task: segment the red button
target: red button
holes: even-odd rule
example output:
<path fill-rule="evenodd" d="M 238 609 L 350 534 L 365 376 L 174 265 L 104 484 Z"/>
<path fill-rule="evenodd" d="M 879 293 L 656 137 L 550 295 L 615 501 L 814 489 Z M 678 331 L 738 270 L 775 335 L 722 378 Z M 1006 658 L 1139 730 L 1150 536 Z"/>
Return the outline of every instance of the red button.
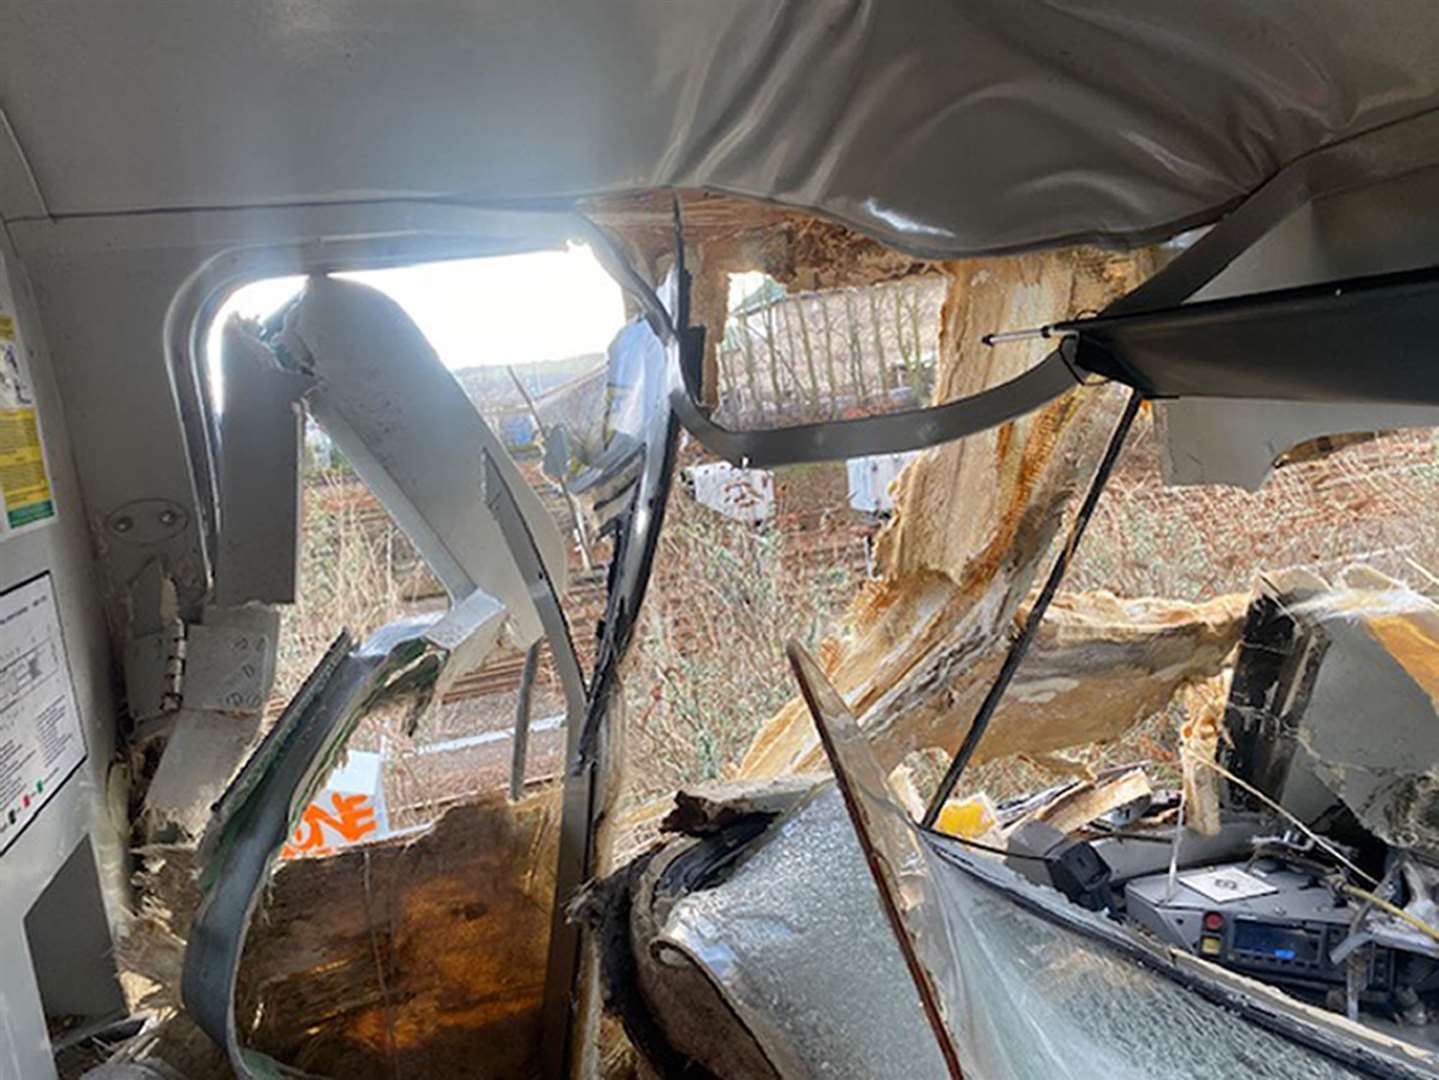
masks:
<path fill-rule="evenodd" d="M 1224 918 L 1222 914 L 1215 912 L 1209 912 L 1204 915 L 1203 920 L 1203 926 L 1205 930 L 1212 931 L 1217 931 L 1223 928 L 1224 922 Z"/>

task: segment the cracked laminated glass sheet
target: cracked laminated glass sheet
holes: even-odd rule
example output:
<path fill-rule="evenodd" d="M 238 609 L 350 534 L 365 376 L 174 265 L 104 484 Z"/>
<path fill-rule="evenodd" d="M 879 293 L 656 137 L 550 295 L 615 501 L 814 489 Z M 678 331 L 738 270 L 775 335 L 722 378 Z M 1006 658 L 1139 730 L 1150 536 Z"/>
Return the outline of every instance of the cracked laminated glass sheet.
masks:
<path fill-rule="evenodd" d="M 681 951 L 709 977 L 783 1077 L 943 1077 L 944 1061 L 925 1027 L 918 994 L 901 959 L 839 795 L 832 785 L 823 785 L 778 822 L 752 847 L 724 884 L 692 893 L 674 903 L 659 943 Z"/>
<path fill-rule="evenodd" d="M 1146 966 L 1112 942 L 1121 932 L 1101 916 L 1076 909 L 1063 920 L 1035 913 L 1038 891 L 999 865 L 940 851 L 885 794 L 882 778 L 856 723 L 816 665 L 792 651 L 797 673 L 821 728 L 835 771 L 846 779 L 871 845 L 886 865 L 909 941 L 928 971 L 965 1075 L 1000 1080 L 1107 1076 L 1119 1078 L 1253 1076 L 1269 1079 L 1366 1075 L 1305 1044 L 1283 1036 Z M 785 1077 L 939 1077 L 947 1072 L 940 1045 L 928 1032 L 919 997 L 840 793 L 826 784 L 760 837 L 727 881 L 676 902 L 660 940 L 686 953 L 710 978 Z M 980 881 L 979 870 L 1015 893 L 1011 895 Z M 1014 898 L 1027 889 L 1029 906 Z"/>
<path fill-rule="evenodd" d="M 996 1080 L 1022 1080 L 1029 1077 L 1190 1078 L 1245 1076 L 1268 1080 L 1370 1076 L 1258 1025 L 1106 945 L 1024 907 L 1011 896 L 981 884 L 960 868 L 936 859 L 931 849 L 930 859 L 935 890 L 958 961 L 954 980 L 942 986 L 966 1074 Z M 1082 911 L 1084 921 L 1100 921 L 1104 917 Z"/>
<path fill-rule="evenodd" d="M 945 1064 L 926 1028 L 917 994 L 884 916 L 839 792 L 826 783 L 767 832 L 724 884 L 690 894 L 674 904 L 659 942 L 680 951 L 703 970 L 785 1077 L 943 1077 Z M 1275 1080 L 1368 1076 L 1266 1029 L 1141 965 L 1118 951 L 1037 914 L 940 859 L 925 845 L 933 884 L 928 901 L 943 906 L 945 942 L 957 962 L 940 986 L 965 1075 L 992 1080 L 1189 1077 L 1200 1080 L 1239 1075 Z"/>
<path fill-rule="evenodd" d="M 1247 1040 L 1225 1040 L 1224 1033 L 1235 1028 L 1231 1014 L 1130 960 L 1086 945 L 1081 938 L 1027 910 L 1000 892 L 983 896 L 955 863 L 939 859 L 932 841 L 891 798 L 886 779 L 851 711 L 818 664 L 801 646 L 789 645 L 791 663 L 843 795 L 858 845 L 864 850 L 878 891 L 888 894 L 895 940 L 920 964 L 913 981 L 934 998 L 944 1030 L 937 1041 L 959 1057 L 953 1071 L 991 1078 L 1201 1076 L 1230 1075 L 1240 1066 L 1254 1076 L 1347 1075 L 1344 1071 L 1325 1073 L 1323 1058 L 1298 1072 L 1261 1070 L 1248 1059 Z M 1286 1040 L 1268 1034 L 1275 1057 L 1292 1061 L 1295 1050 Z M 1156 1038 L 1172 1026 L 1178 1037 Z"/>

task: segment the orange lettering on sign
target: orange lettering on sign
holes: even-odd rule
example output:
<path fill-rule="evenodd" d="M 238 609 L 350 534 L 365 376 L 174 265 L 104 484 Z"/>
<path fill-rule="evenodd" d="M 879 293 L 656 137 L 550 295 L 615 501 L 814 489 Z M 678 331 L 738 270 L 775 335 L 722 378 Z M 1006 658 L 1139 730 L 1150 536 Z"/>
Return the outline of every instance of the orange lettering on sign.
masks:
<path fill-rule="evenodd" d="M 318 802 L 312 802 L 305 810 L 291 841 L 283 846 L 281 858 L 290 859 L 305 855 L 325 855 L 333 852 L 334 846 L 327 842 L 326 828 L 336 834 L 343 843 L 353 843 L 379 828 L 367 795 L 331 793 L 330 800 L 333 810 L 333 814 L 321 808 Z"/>

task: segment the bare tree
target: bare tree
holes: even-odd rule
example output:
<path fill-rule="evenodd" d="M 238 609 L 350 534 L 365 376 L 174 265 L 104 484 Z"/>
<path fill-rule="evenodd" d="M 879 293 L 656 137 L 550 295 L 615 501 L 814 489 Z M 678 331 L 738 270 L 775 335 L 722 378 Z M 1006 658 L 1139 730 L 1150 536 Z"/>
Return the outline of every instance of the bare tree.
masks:
<path fill-rule="evenodd" d="M 870 323 L 876 354 L 876 359 L 879 369 L 881 388 L 887 400 L 891 389 L 891 381 L 885 357 L 885 351 L 881 331 L 881 318 L 879 309 L 877 289 L 871 288 L 867 290 L 870 313 Z"/>
<path fill-rule="evenodd" d="M 846 315 L 847 333 L 851 365 L 854 377 L 858 399 L 862 403 L 868 403 L 869 395 L 864 374 L 864 363 L 863 352 L 860 340 L 859 324 L 854 305 L 852 289 L 845 289 L 844 296 Z"/>

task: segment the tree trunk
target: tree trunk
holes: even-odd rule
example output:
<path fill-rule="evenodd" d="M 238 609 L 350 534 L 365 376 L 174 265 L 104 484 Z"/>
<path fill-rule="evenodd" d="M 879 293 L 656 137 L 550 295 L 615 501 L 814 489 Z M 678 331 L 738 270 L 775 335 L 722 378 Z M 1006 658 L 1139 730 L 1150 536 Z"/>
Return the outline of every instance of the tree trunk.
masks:
<path fill-rule="evenodd" d="M 701 379 L 702 404 L 710 408 L 717 407 L 720 382 L 719 353 L 722 348 L 728 307 L 729 276 L 721 266 L 706 262 L 699 252 L 700 265 L 693 276 L 690 298 L 691 317 L 694 323 L 713 329 L 705 334 Z"/>
<path fill-rule="evenodd" d="M 838 412 L 842 394 L 841 386 L 837 377 L 834 360 L 831 319 L 827 293 L 821 292 L 817 296 L 821 314 L 821 322 L 825 363 L 826 371 L 830 389 L 830 412 L 832 416 Z"/>
<path fill-rule="evenodd" d="M 896 481 L 896 514 L 876 544 L 877 575 L 854 600 L 840 631 L 823 644 L 819 657 L 865 728 L 883 765 L 893 767 L 911 750 L 932 746 L 954 751 L 1000 661 L 1017 612 L 1044 564 L 1073 495 L 1088 482 L 1123 398 L 1109 389 L 1078 389 L 1043 409 L 992 431 L 927 450 Z M 1237 639 L 1245 601 L 1228 596 L 1202 606 L 1149 600 L 1128 603 L 1100 594 L 1057 600 L 975 760 L 1028 751 L 1047 751 L 1113 737 L 1160 708 L 1185 683 L 1214 674 Z M 943 313 L 934 401 L 954 400 L 1014 377 L 1040 359 L 1044 345 L 985 348 L 979 340 L 987 331 L 1056 321 L 1084 309 L 1097 309 L 1148 276 L 1149 255 L 1112 256 L 1081 250 L 952 263 Z M 745 777 L 773 776 L 814 767 L 823 761 L 808 713 L 796 697 L 759 731 L 740 769 Z"/>
<path fill-rule="evenodd" d="M 896 337 L 897 344 L 905 371 L 906 382 L 915 398 L 917 405 L 919 401 L 918 354 L 919 348 L 917 336 L 911 346 L 906 342 L 903 303 L 903 285 L 897 282 L 891 289 L 893 294 Z"/>
<path fill-rule="evenodd" d="M 784 397 L 781 380 L 781 364 L 775 339 L 773 305 L 769 304 L 762 309 L 761 317 L 769 365 L 769 374 L 773 397 L 772 406 L 777 413 L 783 409 Z"/>

